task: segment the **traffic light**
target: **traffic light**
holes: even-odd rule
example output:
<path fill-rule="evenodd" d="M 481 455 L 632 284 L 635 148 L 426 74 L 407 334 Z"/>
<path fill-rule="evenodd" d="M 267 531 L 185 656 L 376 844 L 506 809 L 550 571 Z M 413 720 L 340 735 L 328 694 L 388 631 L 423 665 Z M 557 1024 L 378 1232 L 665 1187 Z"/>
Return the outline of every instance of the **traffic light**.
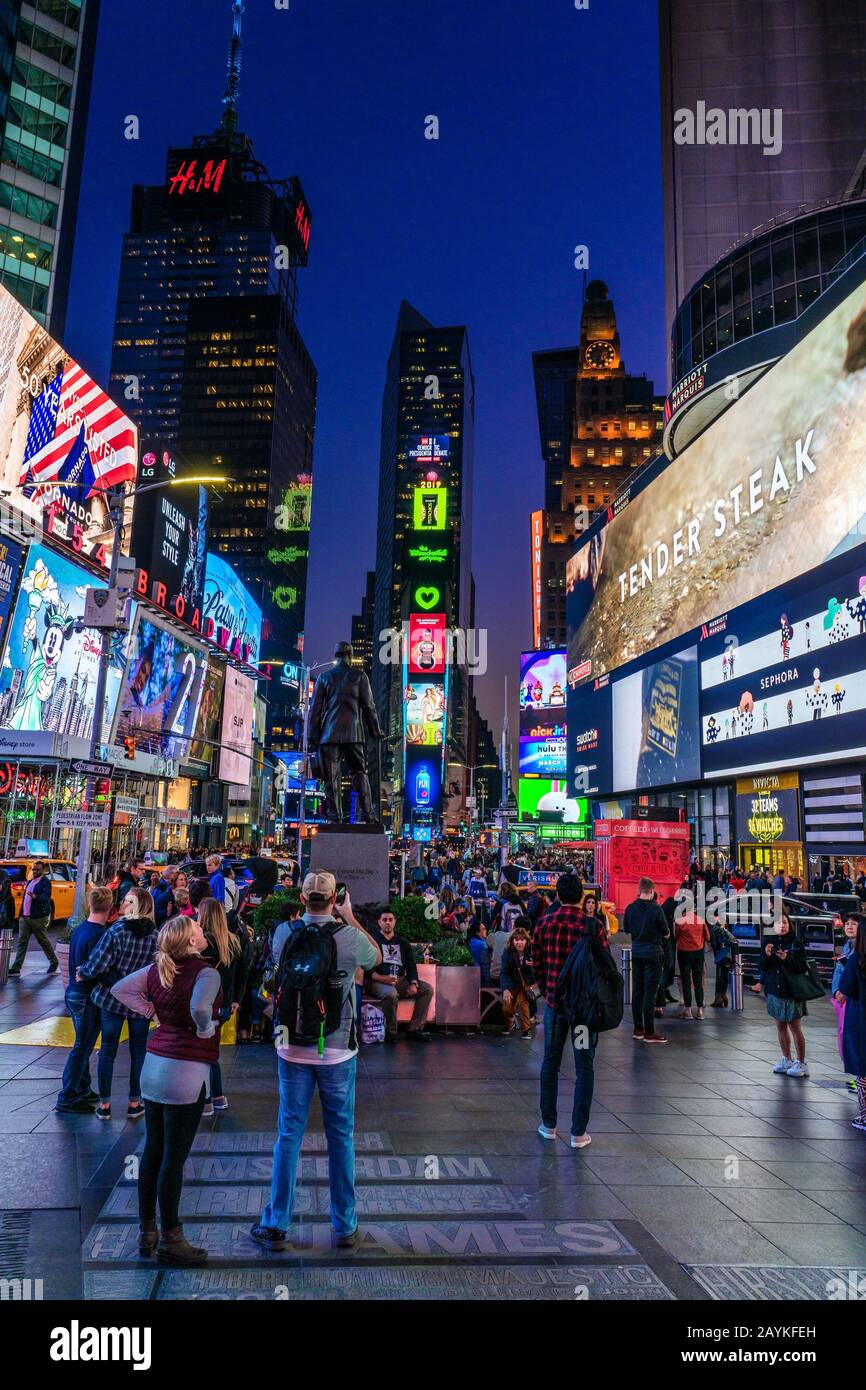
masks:
<path fill-rule="evenodd" d="M 125 756 L 125 760 L 134 760 L 136 755 L 136 744 L 134 736 L 129 735 L 124 737 L 123 744 L 124 742 Z"/>

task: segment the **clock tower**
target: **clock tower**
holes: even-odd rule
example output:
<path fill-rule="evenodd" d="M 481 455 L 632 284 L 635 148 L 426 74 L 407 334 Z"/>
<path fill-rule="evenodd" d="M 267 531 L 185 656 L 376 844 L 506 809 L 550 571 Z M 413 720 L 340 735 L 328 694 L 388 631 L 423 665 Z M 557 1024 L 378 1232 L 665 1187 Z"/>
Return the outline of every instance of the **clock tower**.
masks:
<path fill-rule="evenodd" d="M 545 467 L 544 508 L 532 518 L 534 640 L 538 646 L 566 644 L 566 602 L 565 565 L 578 535 L 598 513 L 606 509 L 631 475 L 661 449 L 664 397 L 655 394 L 652 382 L 644 375 L 628 375 L 624 366 L 614 307 L 606 284 L 594 279 L 586 288 L 580 321 L 580 336 L 576 346 L 533 354 L 541 449 Z"/>
<path fill-rule="evenodd" d="M 589 377 L 602 378 L 625 375 L 621 357 L 620 341 L 613 304 L 609 297 L 607 286 L 601 280 L 594 280 L 587 286 L 581 319 L 580 352 L 578 374 L 579 378 Z"/>

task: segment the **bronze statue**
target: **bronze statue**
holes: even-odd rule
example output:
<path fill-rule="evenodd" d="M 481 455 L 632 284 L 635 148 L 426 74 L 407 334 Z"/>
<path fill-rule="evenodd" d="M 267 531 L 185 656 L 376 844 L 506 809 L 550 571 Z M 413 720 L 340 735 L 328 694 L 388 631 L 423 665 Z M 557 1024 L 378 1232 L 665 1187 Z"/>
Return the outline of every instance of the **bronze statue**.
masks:
<path fill-rule="evenodd" d="M 335 665 L 317 677 L 309 716 L 308 745 L 317 752 L 325 787 L 326 813 L 329 823 L 342 822 L 341 778 L 343 762 L 352 776 L 352 786 L 359 796 L 362 819 L 369 823 L 379 821 L 373 810 L 371 790 L 367 773 L 366 734 L 378 740 L 385 737 L 380 727 L 368 677 L 364 671 L 352 665 L 353 650 L 350 643 L 340 642 L 335 649 Z"/>

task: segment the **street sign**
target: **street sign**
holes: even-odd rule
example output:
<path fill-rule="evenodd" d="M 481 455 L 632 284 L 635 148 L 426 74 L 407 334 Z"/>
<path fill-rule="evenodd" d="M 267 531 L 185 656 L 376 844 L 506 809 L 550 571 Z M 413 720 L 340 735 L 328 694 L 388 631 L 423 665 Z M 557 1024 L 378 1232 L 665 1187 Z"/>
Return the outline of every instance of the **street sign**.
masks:
<path fill-rule="evenodd" d="M 102 830 L 108 828 L 110 816 L 108 812 L 59 811 L 55 816 L 53 823 L 56 827 L 84 830 Z"/>
<path fill-rule="evenodd" d="M 475 795 L 466 795 L 465 802 L 466 809 L 470 809 L 472 810 L 476 809 L 477 801 Z"/>
<path fill-rule="evenodd" d="M 140 802 L 138 797 L 117 793 L 114 798 L 114 811 L 130 815 L 137 815 L 139 811 Z"/>
<path fill-rule="evenodd" d="M 109 777 L 114 773 L 115 769 L 112 764 L 91 762 L 87 761 L 77 761 L 72 764 L 73 771 L 81 775 L 97 777 Z"/>

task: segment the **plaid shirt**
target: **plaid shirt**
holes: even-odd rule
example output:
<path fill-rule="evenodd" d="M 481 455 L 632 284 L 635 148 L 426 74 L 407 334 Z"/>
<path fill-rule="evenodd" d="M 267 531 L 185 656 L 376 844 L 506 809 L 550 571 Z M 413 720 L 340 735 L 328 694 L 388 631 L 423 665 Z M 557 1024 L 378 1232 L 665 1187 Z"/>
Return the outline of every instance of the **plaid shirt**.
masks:
<path fill-rule="evenodd" d="M 584 934 L 584 915 L 578 904 L 562 904 L 546 914 L 538 924 L 532 942 L 532 963 L 537 983 L 544 992 L 548 1005 L 554 1007 L 556 983 L 563 965 L 571 950 Z"/>
<path fill-rule="evenodd" d="M 105 977 L 92 989 L 91 998 L 96 1006 L 127 1018 L 137 1016 L 112 995 L 111 986 L 126 976 L 151 964 L 155 955 L 156 941 L 156 926 L 148 935 L 140 936 L 132 932 L 122 919 L 105 931 L 98 940 L 84 965 L 80 967 L 84 981 Z"/>

